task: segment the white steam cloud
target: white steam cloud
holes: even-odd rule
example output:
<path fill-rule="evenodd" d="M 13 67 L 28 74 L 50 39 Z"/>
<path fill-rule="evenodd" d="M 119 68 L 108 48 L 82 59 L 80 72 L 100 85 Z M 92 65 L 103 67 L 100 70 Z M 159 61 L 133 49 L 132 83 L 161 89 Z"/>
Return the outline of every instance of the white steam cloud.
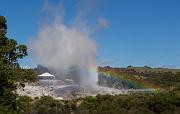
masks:
<path fill-rule="evenodd" d="M 89 26 L 83 25 L 85 26 L 77 26 L 73 24 L 71 25 L 73 26 L 68 26 L 65 24 L 61 22 L 57 21 L 57 17 L 62 17 L 62 15 L 57 15 L 56 10 L 57 9 L 62 9 L 64 13 L 64 8 L 62 8 L 62 5 L 59 5 L 60 8 L 55 8 L 55 11 L 53 10 L 54 8 L 49 6 L 48 0 L 47 2 L 46 0 L 44 7 L 43 5 L 43 10 L 53 11 L 55 17 L 52 23 L 51 24 L 47 23 L 42 26 L 38 32 L 36 37 L 34 39 L 29 45 L 31 49 L 33 55 L 38 64 L 40 64 L 56 72 L 56 76 L 61 79 L 70 78 L 76 80 L 79 84 L 87 86 L 96 87 L 97 82 L 98 80 L 96 70 L 97 49 L 96 44 L 92 39 L 89 32 L 86 31 L 88 27 Z M 76 71 L 71 76 L 71 77 L 69 75 L 69 71 L 70 73 L 72 69 Z M 74 20 L 74 22 L 76 21 L 77 22 L 77 15 Z M 81 19 L 78 23 L 83 23 Z"/>
<path fill-rule="evenodd" d="M 32 45 L 32 51 L 37 61 L 41 64 L 49 68 L 54 69 L 58 74 L 59 72 L 61 76 L 69 72 L 70 69 L 75 67 L 77 71 L 80 78 L 79 80 L 81 84 L 89 86 L 95 85 L 97 81 L 97 74 L 95 74 L 91 71 L 92 67 L 96 69 L 96 57 L 97 51 L 95 42 L 93 42 L 88 34 L 78 31 L 77 28 L 72 27 L 68 27 L 63 24 L 55 22 L 51 25 L 44 26 L 38 33 L 36 40 L 33 41 L 31 47 Z M 64 79 L 64 76 L 60 77 Z"/>

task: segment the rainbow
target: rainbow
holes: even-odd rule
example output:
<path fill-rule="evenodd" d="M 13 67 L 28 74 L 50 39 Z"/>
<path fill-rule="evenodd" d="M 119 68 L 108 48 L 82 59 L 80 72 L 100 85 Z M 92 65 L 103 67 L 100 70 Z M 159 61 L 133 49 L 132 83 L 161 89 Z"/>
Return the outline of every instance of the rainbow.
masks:
<path fill-rule="evenodd" d="M 136 76 L 133 75 L 133 76 L 123 73 L 125 74 L 122 73 L 119 73 L 115 71 L 105 71 L 102 70 L 98 71 L 98 74 L 105 77 L 110 78 L 108 79 L 113 80 L 120 81 L 122 84 L 122 82 L 129 86 L 130 88 L 141 89 L 146 89 L 155 88 L 159 88 L 158 85 L 154 84 L 155 83 L 145 81 L 143 78 L 144 77 Z"/>

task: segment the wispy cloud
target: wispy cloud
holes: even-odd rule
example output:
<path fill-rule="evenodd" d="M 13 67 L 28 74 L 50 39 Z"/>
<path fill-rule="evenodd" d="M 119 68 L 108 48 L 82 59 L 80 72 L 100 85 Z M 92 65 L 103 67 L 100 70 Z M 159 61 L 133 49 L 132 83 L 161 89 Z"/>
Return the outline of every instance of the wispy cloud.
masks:
<path fill-rule="evenodd" d="M 100 27 L 101 28 L 108 28 L 109 27 L 109 23 L 108 23 L 107 19 L 103 18 L 105 17 L 102 17 L 98 18 L 98 24 Z"/>
<path fill-rule="evenodd" d="M 65 14 L 65 9 L 63 5 L 63 2 L 58 2 L 55 6 L 49 3 L 51 2 L 49 0 L 45 0 L 42 6 L 41 10 L 41 14 L 45 15 L 45 17 L 43 17 L 43 20 L 47 19 L 45 18 L 50 19 L 51 22 L 53 20 L 58 21 L 63 21 Z"/>

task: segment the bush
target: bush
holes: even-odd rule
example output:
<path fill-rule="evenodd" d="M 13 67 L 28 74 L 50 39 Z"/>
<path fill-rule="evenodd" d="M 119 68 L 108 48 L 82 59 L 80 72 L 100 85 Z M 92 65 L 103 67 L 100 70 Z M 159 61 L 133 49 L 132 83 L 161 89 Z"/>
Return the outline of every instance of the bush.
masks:
<path fill-rule="evenodd" d="M 0 114 L 17 114 L 17 112 L 10 107 L 6 106 L 4 106 L 0 105 Z"/>
<path fill-rule="evenodd" d="M 17 100 L 17 110 L 18 114 L 27 114 L 25 113 L 29 112 L 31 105 L 32 100 L 33 101 L 30 97 L 26 96 L 20 96 Z"/>

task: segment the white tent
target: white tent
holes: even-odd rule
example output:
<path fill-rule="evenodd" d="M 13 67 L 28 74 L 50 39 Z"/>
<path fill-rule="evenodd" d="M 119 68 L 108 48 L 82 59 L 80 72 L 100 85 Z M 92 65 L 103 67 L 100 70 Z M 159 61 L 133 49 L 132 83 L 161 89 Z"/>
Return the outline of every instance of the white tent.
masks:
<path fill-rule="evenodd" d="M 55 79 L 55 76 L 51 74 L 46 72 L 47 73 L 44 73 L 40 75 L 38 75 L 38 79 L 41 80 L 48 80 Z"/>

